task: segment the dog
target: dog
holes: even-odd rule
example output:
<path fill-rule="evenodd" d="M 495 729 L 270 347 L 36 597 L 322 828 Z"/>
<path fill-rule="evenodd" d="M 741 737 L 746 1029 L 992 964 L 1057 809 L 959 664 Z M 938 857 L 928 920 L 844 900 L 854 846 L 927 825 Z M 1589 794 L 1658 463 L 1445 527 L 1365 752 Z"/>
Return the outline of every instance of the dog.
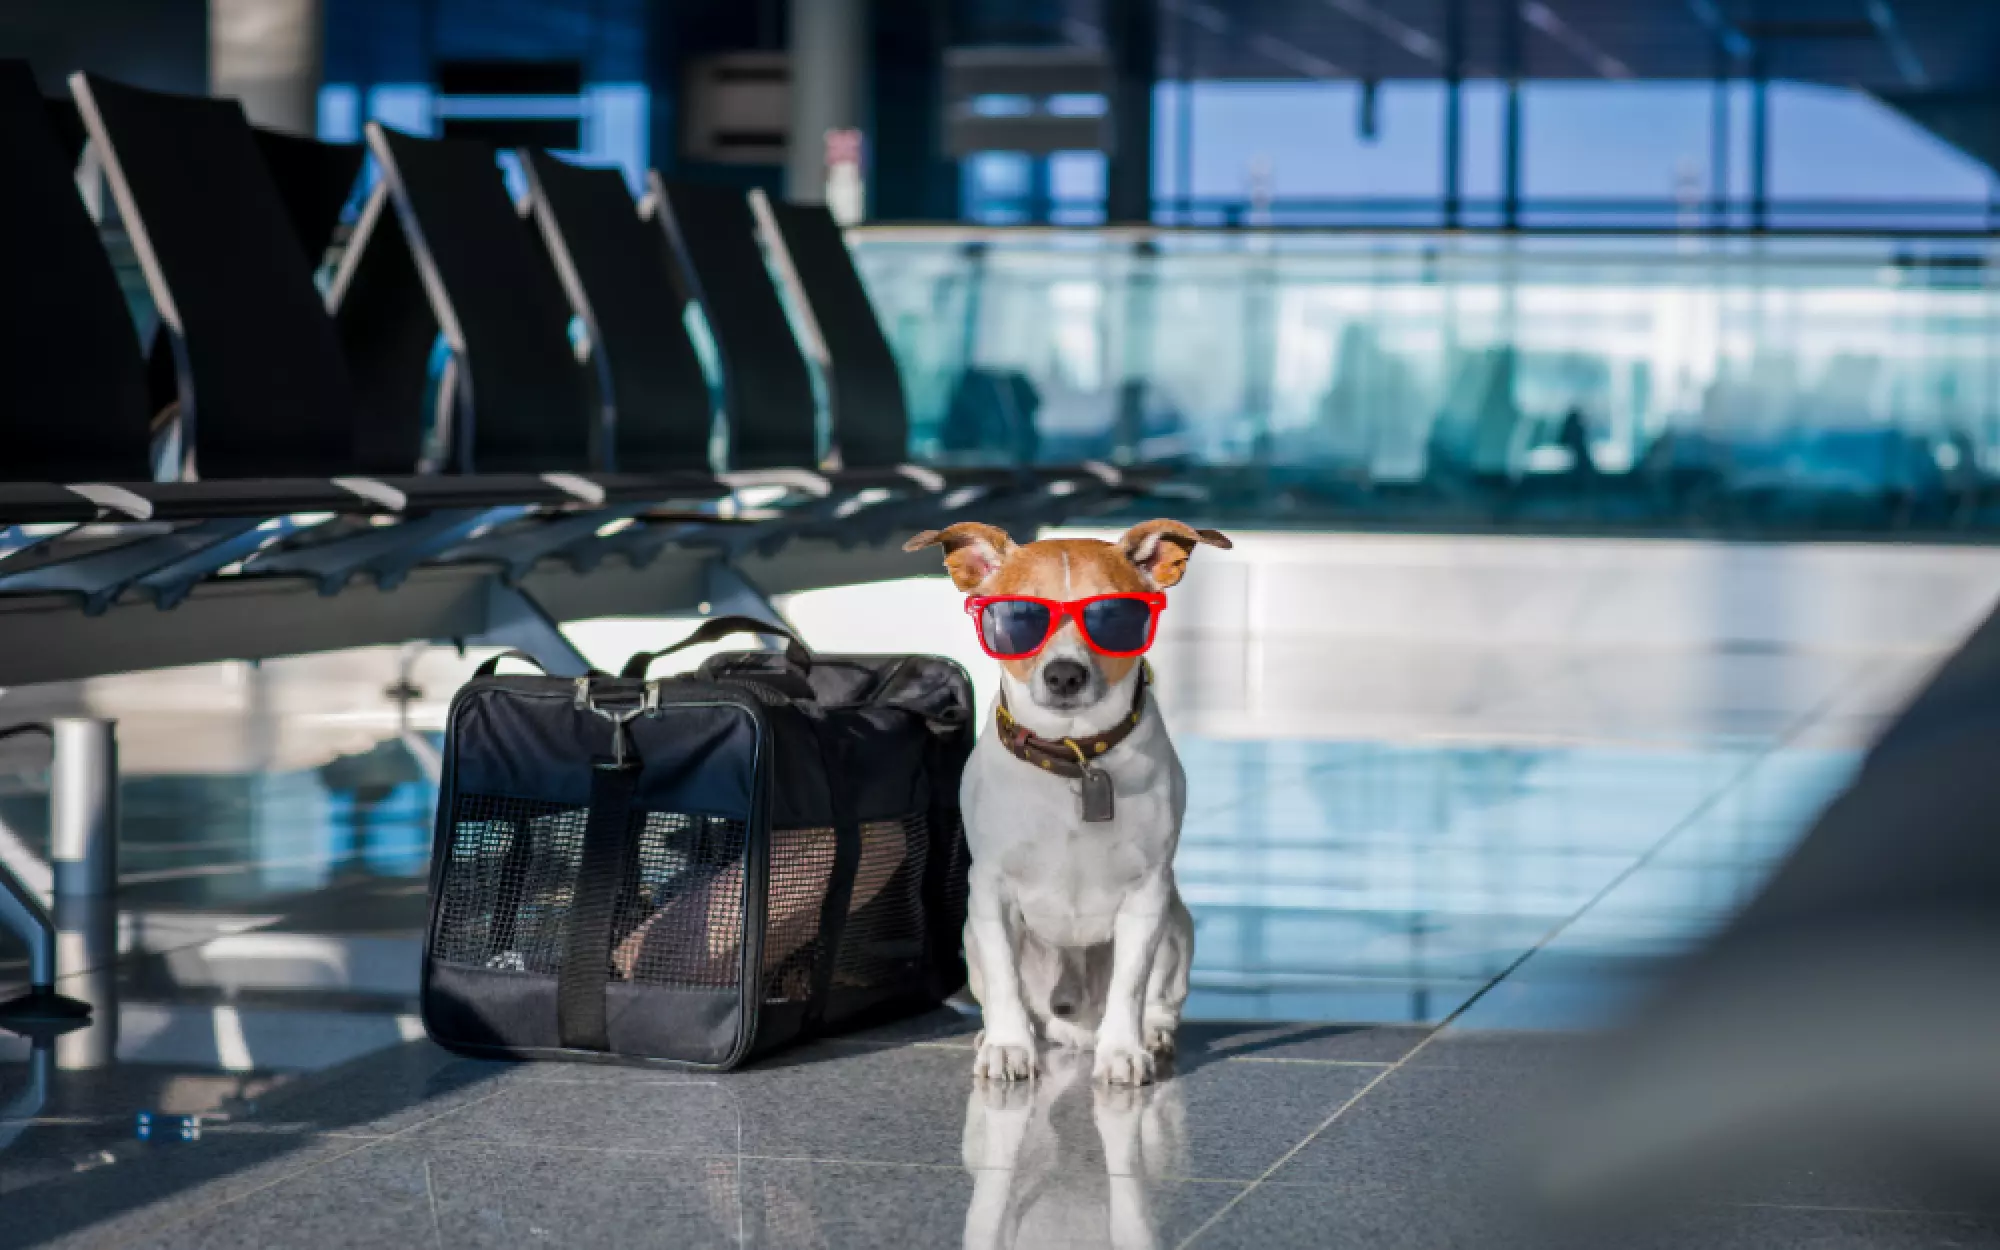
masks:
<path fill-rule="evenodd" d="M 974 1076 L 1002 1081 L 1029 1080 L 1038 1068 L 1038 1038 L 1062 1048 L 1094 1051 L 1094 1080 L 1132 1087 L 1153 1081 L 1158 1063 L 1172 1057 L 1192 960 L 1194 923 L 1178 892 L 1172 866 L 1186 806 L 1186 777 L 1147 684 L 1145 661 L 1166 590 L 1181 581 L 1196 546 L 1231 547 L 1222 534 L 1163 519 L 1136 525 L 1118 540 L 1060 539 L 1018 544 L 997 527 L 971 522 L 917 535 L 904 546 L 910 552 L 941 545 L 955 586 L 964 591 L 984 648 L 1002 662 L 1002 694 L 993 725 L 980 737 L 963 777 L 961 800 L 971 857 L 968 917 L 964 937 L 971 992 L 983 1009 L 984 1027 L 976 1047 Z"/>

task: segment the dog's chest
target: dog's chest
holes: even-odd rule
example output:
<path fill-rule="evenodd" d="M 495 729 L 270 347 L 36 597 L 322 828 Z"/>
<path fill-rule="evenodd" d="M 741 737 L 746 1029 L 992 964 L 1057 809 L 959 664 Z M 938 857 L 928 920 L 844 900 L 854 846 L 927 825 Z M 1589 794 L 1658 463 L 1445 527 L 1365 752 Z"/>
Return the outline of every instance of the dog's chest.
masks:
<path fill-rule="evenodd" d="M 962 799 L 974 866 L 1001 876 L 1007 893 L 1034 931 L 1060 945 L 1084 945 L 1108 939 L 1110 923 L 1127 894 L 1172 860 L 1178 833 L 1182 773 L 1164 732 L 1153 726 L 1153 734 L 1139 734 L 1104 764 L 1115 790 L 1114 817 L 1106 822 L 1084 822 L 1077 781 L 1038 772 L 1011 756 L 995 739 L 983 739 L 967 769 Z"/>

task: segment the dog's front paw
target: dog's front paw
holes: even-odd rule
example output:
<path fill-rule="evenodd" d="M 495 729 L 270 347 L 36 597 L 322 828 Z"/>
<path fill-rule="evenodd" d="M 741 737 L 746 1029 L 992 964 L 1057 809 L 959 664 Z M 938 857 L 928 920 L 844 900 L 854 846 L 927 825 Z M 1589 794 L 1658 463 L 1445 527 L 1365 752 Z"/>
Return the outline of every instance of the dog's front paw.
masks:
<path fill-rule="evenodd" d="M 1176 1023 L 1149 1021 L 1143 1029 L 1143 1043 L 1146 1051 L 1157 1059 L 1162 1061 L 1172 1059 L 1176 1053 Z"/>
<path fill-rule="evenodd" d="M 1116 1086 L 1136 1086 L 1152 1083 L 1155 1073 L 1155 1062 L 1152 1054 L 1139 1047 L 1107 1043 L 1103 1043 L 1097 1048 L 1093 1075 L 1097 1081 Z"/>
<path fill-rule="evenodd" d="M 1013 1043 L 991 1040 L 982 1034 L 977 1044 L 973 1073 L 976 1078 L 1004 1081 L 1022 1081 L 1031 1079 L 1036 1072 L 1035 1047 L 1028 1043 Z"/>

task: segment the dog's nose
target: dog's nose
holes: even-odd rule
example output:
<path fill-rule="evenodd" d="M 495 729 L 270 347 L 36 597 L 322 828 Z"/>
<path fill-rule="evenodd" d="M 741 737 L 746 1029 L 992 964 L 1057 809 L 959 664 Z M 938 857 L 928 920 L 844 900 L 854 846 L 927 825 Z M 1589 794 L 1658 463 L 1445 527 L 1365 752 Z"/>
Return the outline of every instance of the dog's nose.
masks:
<path fill-rule="evenodd" d="M 1080 692 L 1089 681 L 1089 670 L 1082 663 L 1072 660 L 1054 660 L 1043 668 L 1043 681 L 1050 694 L 1059 698 L 1069 698 Z"/>

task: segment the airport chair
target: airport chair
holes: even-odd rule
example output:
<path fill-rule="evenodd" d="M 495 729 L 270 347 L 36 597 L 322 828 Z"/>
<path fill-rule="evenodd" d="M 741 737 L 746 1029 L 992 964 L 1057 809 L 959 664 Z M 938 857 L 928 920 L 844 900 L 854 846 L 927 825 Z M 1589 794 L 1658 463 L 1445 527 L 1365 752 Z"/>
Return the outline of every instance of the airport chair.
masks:
<path fill-rule="evenodd" d="M 387 227 L 398 228 L 416 266 L 432 312 L 451 354 L 447 399 L 439 403 L 447 468 L 460 472 L 581 472 L 611 468 L 587 385 L 568 336 L 569 308 L 546 255 L 509 197 L 489 145 L 468 140 L 425 140 L 369 124 L 365 134 L 382 176 L 375 196 L 393 204 L 394 213 L 370 212 L 357 229 L 342 267 L 359 263 Z M 336 277 L 336 301 L 346 293 Z"/>
<path fill-rule="evenodd" d="M 6 377 L 0 388 L 0 477 L 0 591 L 75 590 L 92 606 L 103 607 L 107 593 L 218 544 L 237 542 L 273 512 L 267 500 L 249 517 L 214 516 L 234 504 L 209 487 L 196 524 L 125 544 L 103 541 L 77 560 L 42 561 L 48 550 L 72 526 L 97 519 L 156 520 L 150 469 L 151 424 L 137 334 L 113 270 L 74 183 L 74 163 L 48 124 L 49 114 L 24 63 L 0 62 L 0 165 L 8 170 L 8 192 L 0 201 L 0 366 Z M 330 483 L 320 482 L 314 504 L 339 492 Z M 181 487 L 176 507 L 205 488 Z"/>
<path fill-rule="evenodd" d="M 327 232 L 338 209 L 331 192 L 310 196 L 281 194 L 267 164 L 268 140 L 261 143 L 235 104 L 137 91 L 91 81 L 81 87 L 98 141 L 115 159 L 107 161 L 122 209 L 145 240 L 141 253 L 155 297 L 182 310 L 186 384 L 195 396 L 195 460 L 205 482 L 212 477 L 201 442 L 211 432 L 201 400 L 209 388 L 245 394 L 253 442 L 269 436 L 256 425 L 319 420 L 341 435 L 324 438 L 311 465 L 321 496 L 330 477 L 367 479 L 388 487 L 373 495 L 402 495 L 407 508 L 470 507 L 498 500 L 541 506 L 635 498 L 651 501 L 712 498 L 721 491 L 705 474 L 658 474 L 633 482 L 581 477 L 561 447 L 542 459 L 503 445 L 475 475 L 417 475 L 426 436 L 422 409 L 378 407 L 357 394 L 344 345 L 371 340 L 341 336 L 313 282 L 300 239 Z M 255 379 L 232 373 L 231 341 L 255 344 L 269 339 L 291 367 L 281 383 L 256 391 Z M 401 231 L 358 228 L 334 289 L 355 298 L 359 254 L 394 255 Z M 377 289 L 375 340 L 409 325 L 435 322 L 419 284 L 411 288 L 419 308 L 398 317 L 390 299 L 397 284 L 385 279 Z M 278 480 L 292 464 L 268 456 L 231 476 Z M 244 236 L 257 237 L 269 264 L 229 264 Z M 293 155 L 342 166 L 356 158 L 315 147 Z M 581 405 L 572 424 L 550 419 L 556 436 L 580 442 Z M 560 340 L 547 359 L 576 377 L 575 363 Z M 232 442 L 224 465 L 235 467 L 250 455 Z M 491 404 L 520 403 L 500 388 Z M 177 166 L 159 158 L 161 149 L 182 158 Z M 489 160 L 492 189 L 506 202 Z M 206 314 L 199 322 L 185 314 L 191 306 Z M 390 266 L 375 266 L 375 276 L 386 277 Z M 338 178 L 321 176 L 322 191 Z"/>
<path fill-rule="evenodd" d="M 603 421 L 622 464 L 639 455 L 651 463 L 709 464 L 714 404 L 685 319 L 690 298 L 658 224 L 642 217 L 617 171 L 576 167 L 540 151 L 519 153 L 529 184 L 529 205 L 574 313 L 584 326 L 603 404 Z M 753 526 L 727 531 L 731 543 L 756 542 L 768 552 L 798 534 L 800 523 L 853 503 L 862 493 L 882 486 L 878 474 L 861 481 L 820 471 L 810 379 L 786 374 L 782 355 L 769 377 L 759 374 L 724 403 L 731 443 L 725 479 L 739 489 L 759 488 L 789 505 Z M 671 523 L 629 529 L 607 546 L 638 562 L 649 560 L 661 544 L 690 537 Z M 780 320 L 780 346 L 790 349 L 791 338 Z M 909 479 L 896 477 L 893 484 L 914 489 Z M 752 276 L 769 289 L 761 267 Z"/>
<path fill-rule="evenodd" d="M 540 569 L 564 619 L 604 612 L 758 608 L 753 575 L 789 590 L 887 575 L 905 559 L 893 550 L 809 553 L 739 569 L 717 530 L 764 531 L 762 518 L 670 507 L 720 498 L 742 483 L 671 465 L 701 462 L 699 444 L 679 414 L 630 440 L 624 457 L 647 472 L 570 471 L 538 456 L 557 440 L 498 445 L 508 473 L 417 474 L 426 453 L 425 366 L 441 327 L 435 293 L 450 267 L 406 240 L 402 210 L 422 225 L 421 193 L 372 197 L 355 252 L 331 295 L 345 320 L 334 322 L 312 278 L 313 259 L 336 220 L 352 153 L 259 138 L 235 104 L 158 95 L 79 76 L 72 88 L 147 285 L 170 332 L 174 412 L 186 401 L 185 437 L 171 459 L 158 456 L 137 332 L 113 268 L 73 182 L 74 167 L 25 66 L 0 76 L 0 158 L 9 174 L 0 230 L 0 437 L 0 593 L 33 643 L 13 670 L 57 677 L 416 636 L 529 646 L 558 672 L 587 667 L 520 580 L 546 552 L 562 555 L 570 570 Z M 624 534 L 599 534 L 636 510 L 651 553 L 678 544 L 684 555 L 657 575 L 615 570 L 581 581 Z M 397 597 L 302 610 L 296 578 L 330 595 L 360 573 L 387 590 L 421 567 L 422 583 Z M 604 426 L 584 387 L 586 406 L 560 428 L 555 454 L 572 458 Z M 395 408 L 373 384 L 409 359 L 356 349 L 411 346 L 416 368 L 394 384 L 419 402 Z M 552 351 L 536 357 L 577 372 L 561 308 Z M 840 490 L 807 468 L 779 468 L 769 478 L 818 484 L 810 498 Z M 274 173 L 290 156 L 335 170 L 319 181 Z M 182 607 L 168 624 L 138 606 Z M 440 234 L 459 234 L 456 217 L 433 223 Z M 462 431 L 477 455 L 480 427 Z"/>
<path fill-rule="evenodd" d="M 817 434 L 817 405 L 809 372 L 768 276 L 746 200 L 740 190 L 667 182 L 650 172 L 647 206 L 667 233 L 675 275 L 685 296 L 698 304 L 712 339 L 729 429 L 729 464 L 732 469 L 818 468 L 822 463 Z"/>
<path fill-rule="evenodd" d="M 824 206 L 774 202 L 760 191 L 752 191 L 748 203 L 772 258 L 777 276 L 786 287 L 808 350 L 819 366 L 841 464 L 852 467 L 896 465 L 908 458 L 909 417 L 900 370 L 838 225 Z"/>
<path fill-rule="evenodd" d="M 163 319 L 176 329 L 182 386 L 192 401 L 190 459 L 205 487 L 216 478 L 306 479 L 320 484 L 295 487 L 324 497 L 328 478 L 379 480 L 413 507 L 469 507 L 494 498 L 534 505 L 605 501 L 611 490 L 591 480 L 563 476 L 578 463 L 558 453 L 539 460 L 504 448 L 488 471 L 456 477 L 417 475 L 426 437 L 423 409 L 376 407 L 357 395 L 342 339 L 319 294 L 301 238 L 331 232 L 332 194 L 284 194 L 273 177 L 263 143 L 233 102 L 167 95 L 81 78 L 76 87 L 95 141 L 106 150 L 106 168 Z M 644 482 L 647 496 L 692 490 L 696 499 L 716 493 L 706 478 L 683 475 Z M 382 246 L 362 246 L 359 226 L 343 278 L 358 252 L 383 253 Z M 576 438 L 582 423 L 554 422 L 558 437 Z M 433 310 L 424 309 L 389 324 L 429 323 Z M 559 341 L 555 355 L 574 377 L 576 367 Z M 327 155 L 307 148 L 308 160 Z"/>
<path fill-rule="evenodd" d="M 389 585 L 473 532 L 555 509 L 589 513 L 610 501 L 606 486 L 555 470 L 449 478 L 414 476 L 424 438 L 420 411 L 382 411 L 357 404 L 340 343 L 313 283 L 298 221 L 278 191 L 252 130 L 234 103 L 167 96 L 79 77 L 77 94 L 173 345 L 184 426 L 178 467 L 201 482 L 146 483 L 142 464 L 120 474 L 114 513 L 124 519 L 198 519 L 198 523 L 164 537 L 0 577 L 0 591 L 63 590 L 85 594 L 87 606 L 102 608 L 128 588 L 150 588 L 167 601 L 217 569 L 244 561 L 253 571 L 307 573 L 331 591 L 359 572 Z M 703 475 L 644 482 L 645 502 L 711 498 L 722 491 Z M 326 523 L 323 513 L 394 515 L 403 523 L 387 528 L 354 522 Z M 31 503 L 59 510 L 44 488 Z M 29 519 L 10 508 L 8 521 Z"/>
<path fill-rule="evenodd" d="M 410 471 L 415 461 L 364 463 L 356 457 L 354 397 L 331 323 L 324 314 L 308 258 L 247 120 L 236 102 L 162 94 L 79 73 L 71 84 L 174 353 L 177 375 L 180 478 L 330 478 L 353 473 Z"/>
<path fill-rule="evenodd" d="M 706 396 L 690 389 L 647 392 L 664 378 L 668 387 L 700 380 L 684 328 L 677 326 L 626 379 L 625 402 L 614 409 L 618 392 L 595 389 L 570 337 L 571 305 L 536 229 L 510 201 L 490 146 L 472 142 L 416 138 L 370 124 L 366 134 L 383 176 L 357 227 L 331 291 L 342 321 L 374 324 L 380 363 L 372 383 L 386 393 L 416 385 L 427 368 L 433 323 L 451 352 L 437 399 L 447 465 L 586 474 L 606 495 L 594 516 L 535 526 L 487 526 L 437 556 L 447 560 L 499 560 L 514 572 L 544 556 L 595 547 L 608 523 L 659 512 L 654 505 L 725 497 L 733 488 L 708 472 Z M 717 528 L 716 518 L 669 510 L 658 522 L 618 540 L 624 550 L 644 536 L 654 547 Z M 386 309 L 407 265 L 428 310 L 429 321 Z M 664 497 L 656 484 L 663 481 L 693 485 Z M 388 366 L 409 371 L 399 379 L 388 375 Z M 616 319 L 604 335 L 626 328 Z"/>
<path fill-rule="evenodd" d="M 684 318 L 685 297 L 675 288 L 659 231 L 641 220 L 620 172 L 576 166 L 539 151 L 521 153 L 534 218 L 572 309 L 583 325 L 614 464 L 625 472 L 661 469 L 706 470 L 711 466 L 713 408 L 707 382 Z"/>
<path fill-rule="evenodd" d="M 365 160 L 365 150 L 356 143 L 332 143 L 253 127 L 253 137 L 285 207 L 294 232 L 309 263 L 317 271 L 334 239 L 343 209 L 351 197 Z M 156 412 L 177 400 L 178 372 L 170 336 L 162 330 L 155 333 L 147 360 L 150 399 Z"/>
<path fill-rule="evenodd" d="M 54 130 L 32 73 L 24 62 L 0 60 L 0 169 L 6 169 L 6 193 L 0 195 L 0 482 L 0 499 L 8 507 L 61 512 L 79 501 L 60 487 L 21 484 L 145 479 L 148 474 L 149 415 L 137 336 L 113 269 L 74 184 L 74 164 Z"/>
<path fill-rule="evenodd" d="M 816 485 L 817 503 L 788 510 L 780 523 L 762 527 L 756 540 L 767 545 L 803 531 L 848 539 L 903 520 L 906 507 L 934 519 L 945 501 L 994 507 L 996 490 L 1017 505 L 1053 489 L 1040 503 L 1074 512 L 1079 490 L 1098 490 L 1118 473 L 1102 466 L 1061 470 L 1041 478 L 1013 469 L 942 470 L 907 463 L 908 417 L 893 359 L 835 226 L 802 226 L 799 267 L 824 291 L 815 311 L 800 303 L 816 355 L 831 363 L 816 323 L 860 316 L 866 327 L 832 331 L 840 350 L 828 454 L 822 459 L 813 380 L 759 243 L 787 273 L 792 264 L 774 230 L 760 231 L 752 200 L 732 189 L 667 182 L 655 172 L 636 216 L 621 176 L 614 171 L 580 169 L 545 153 L 522 151 L 532 208 L 574 311 L 587 328 L 610 419 L 620 426 L 637 417 L 652 431 L 676 430 L 685 454 L 704 454 L 709 400 L 684 326 L 688 302 L 698 305 L 713 345 L 729 436 L 730 478 L 758 472 Z"/>

